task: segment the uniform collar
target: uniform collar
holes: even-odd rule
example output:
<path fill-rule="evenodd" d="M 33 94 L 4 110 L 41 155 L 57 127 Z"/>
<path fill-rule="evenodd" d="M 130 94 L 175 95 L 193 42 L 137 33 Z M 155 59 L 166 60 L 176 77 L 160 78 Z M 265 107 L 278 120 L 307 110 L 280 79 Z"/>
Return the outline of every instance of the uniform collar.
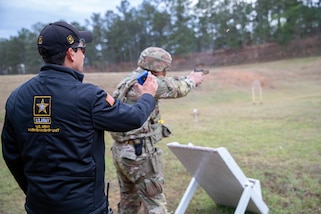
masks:
<path fill-rule="evenodd" d="M 60 65 L 55 64 L 51 64 L 47 63 L 48 64 L 45 64 L 41 67 L 40 72 L 44 71 L 53 70 L 59 72 L 68 74 L 73 76 L 73 77 L 81 82 L 83 81 L 84 75 L 73 69 Z"/>

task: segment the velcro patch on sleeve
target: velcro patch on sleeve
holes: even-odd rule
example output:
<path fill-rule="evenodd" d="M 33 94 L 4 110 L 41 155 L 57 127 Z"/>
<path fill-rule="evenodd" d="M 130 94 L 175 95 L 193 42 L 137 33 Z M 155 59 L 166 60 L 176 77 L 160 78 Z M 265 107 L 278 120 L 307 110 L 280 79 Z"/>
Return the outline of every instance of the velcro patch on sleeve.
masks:
<path fill-rule="evenodd" d="M 115 101 L 113 97 L 107 93 L 106 100 L 109 105 L 112 106 L 114 105 Z"/>

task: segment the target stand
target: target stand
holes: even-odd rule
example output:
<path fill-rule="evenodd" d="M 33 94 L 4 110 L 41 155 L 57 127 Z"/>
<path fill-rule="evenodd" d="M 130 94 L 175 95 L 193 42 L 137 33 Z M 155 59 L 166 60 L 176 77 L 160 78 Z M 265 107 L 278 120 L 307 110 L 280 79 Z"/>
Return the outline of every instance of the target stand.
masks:
<path fill-rule="evenodd" d="M 187 145 L 183 145 L 176 142 L 166 144 L 175 155 L 190 174 L 192 178 L 174 214 L 184 214 L 195 191 L 199 185 L 203 188 L 210 197 L 218 204 L 236 208 L 235 214 L 242 214 L 248 211 L 259 213 L 266 214 L 270 211 L 262 199 L 261 186 L 259 180 L 246 177 L 226 148 L 222 147 L 216 149 L 207 147 L 195 146 L 191 144 Z"/>

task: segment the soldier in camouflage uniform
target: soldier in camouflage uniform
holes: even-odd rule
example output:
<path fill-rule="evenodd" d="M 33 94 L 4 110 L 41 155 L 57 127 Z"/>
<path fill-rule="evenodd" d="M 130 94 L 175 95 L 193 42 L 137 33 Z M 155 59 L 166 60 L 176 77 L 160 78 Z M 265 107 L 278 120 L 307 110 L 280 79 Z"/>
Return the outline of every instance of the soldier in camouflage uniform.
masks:
<path fill-rule="evenodd" d="M 158 85 L 158 89 L 155 96 L 156 102 L 156 107 L 142 127 L 128 132 L 110 132 L 114 142 L 112 148 L 113 158 L 117 173 L 120 189 L 121 199 L 118 205 L 118 213 L 123 214 L 135 214 L 139 212 L 142 202 L 144 207 L 145 213 L 154 214 L 160 214 L 167 213 L 167 202 L 163 191 L 164 179 L 162 171 L 161 154 L 161 150 L 154 145 L 164 137 L 168 137 L 171 133 L 169 129 L 165 126 L 161 117 L 158 103 L 158 99 L 166 99 L 183 97 L 202 82 L 204 78 L 201 72 L 191 72 L 188 76 L 176 77 L 166 77 L 166 72 L 168 71 L 172 61 L 171 56 L 168 52 L 161 48 L 155 47 L 149 47 L 142 52 L 138 61 L 138 68 L 130 75 L 124 78 L 119 84 L 113 95 L 114 97 L 122 100 L 127 103 L 132 104 L 136 102 L 141 95 L 137 89 L 135 84 L 137 75 L 145 70 L 150 71 L 157 79 Z"/>

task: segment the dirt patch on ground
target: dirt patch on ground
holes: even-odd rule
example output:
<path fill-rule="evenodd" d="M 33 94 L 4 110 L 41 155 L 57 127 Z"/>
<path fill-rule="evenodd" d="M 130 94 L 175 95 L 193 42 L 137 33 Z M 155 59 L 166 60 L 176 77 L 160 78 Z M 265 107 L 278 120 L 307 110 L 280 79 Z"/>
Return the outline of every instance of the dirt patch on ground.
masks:
<path fill-rule="evenodd" d="M 229 71 L 223 71 L 216 73 L 216 74 L 215 78 L 217 82 L 218 80 L 220 84 L 228 86 L 238 86 L 242 87 L 245 86 L 249 86 L 256 85 L 253 83 L 258 81 L 261 85 L 261 87 L 269 87 L 270 85 L 269 81 L 268 81 L 267 77 L 264 76 L 253 72 L 240 70 L 238 71 L 231 70 L 227 70 Z"/>
<path fill-rule="evenodd" d="M 213 66 L 234 65 L 251 63 L 260 62 L 264 62 L 301 57 L 316 56 L 321 54 L 320 48 L 321 46 L 321 41 L 319 36 L 313 37 L 297 40 L 292 41 L 288 44 L 284 45 L 280 45 L 276 43 L 269 43 L 261 45 L 255 46 L 248 46 L 231 49 L 214 50 L 210 52 L 202 52 L 189 54 L 184 57 L 177 57 L 173 56 L 173 61 L 172 66 L 178 70 L 184 69 L 191 68 L 197 64 L 201 63 L 209 66 Z"/>
<path fill-rule="evenodd" d="M 320 36 L 307 38 L 293 41 L 285 45 L 280 45 L 276 43 L 270 43 L 254 46 L 248 46 L 231 49 L 213 50 L 202 52 L 192 53 L 181 56 L 172 55 L 172 61 L 171 70 L 176 71 L 193 70 L 196 65 L 203 64 L 210 67 L 214 67 L 232 65 L 237 65 L 261 62 L 269 62 L 282 59 L 289 59 L 301 57 L 317 56 L 321 54 L 321 41 Z M 97 68 L 93 66 L 91 67 L 86 67 L 86 71 L 90 73 L 101 72 L 129 72 L 136 68 L 137 62 L 135 59 L 130 62 L 124 62 L 115 64 L 111 63 L 107 63 L 104 67 Z"/>

